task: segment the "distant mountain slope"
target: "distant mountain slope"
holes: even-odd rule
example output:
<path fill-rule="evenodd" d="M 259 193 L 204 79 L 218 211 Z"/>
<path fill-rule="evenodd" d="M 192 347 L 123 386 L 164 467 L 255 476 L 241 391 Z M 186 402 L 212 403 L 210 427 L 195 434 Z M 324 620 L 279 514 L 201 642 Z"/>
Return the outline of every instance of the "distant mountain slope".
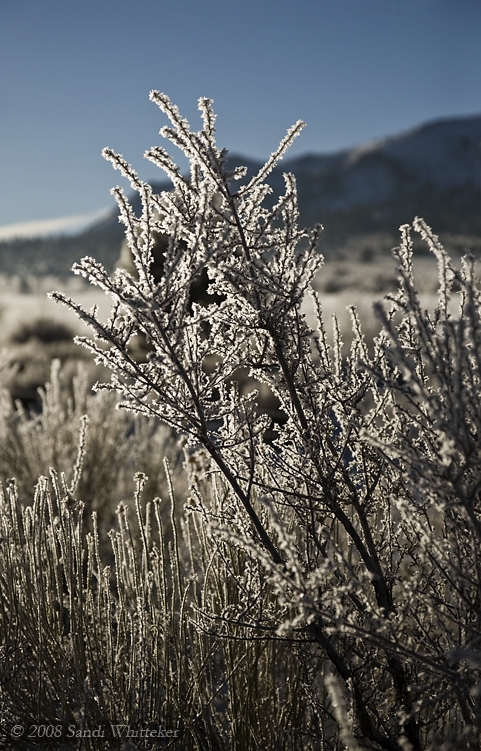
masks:
<path fill-rule="evenodd" d="M 116 221 L 114 225 L 106 229 L 91 230 L 75 236 L 67 236 L 40 238 L 24 238 L 0 242 L 0 273 L 9 276 L 17 275 L 22 278 L 43 276 L 70 277 L 72 265 L 86 255 L 94 257 L 103 264 L 111 271 L 118 256 L 123 235 L 122 226 Z"/>
<path fill-rule="evenodd" d="M 421 215 L 439 232 L 481 234 L 481 116 L 430 123 L 407 133 L 329 156 L 309 156 L 284 162 L 283 171 L 293 171 L 298 181 L 299 201 L 303 218 L 309 225 L 317 220 L 323 223 L 328 235 L 344 239 L 349 235 L 380 230 L 395 232 L 400 224 L 412 221 L 415 215 Z"/>
<path fill-rule="evenodd" d="M 296 176 L 302 221 L 309 225 L 321 221 L 328 237 L 342 241 L 354 234 L 381 231 L 396 233 L 400 224 L 412 221 L 415 215 L 421 215 L 440 232 L 481 234 L 481 115 L 430 123 L 403 134 L 329 155 L 308 155 L 281 162 L 268 179 L 276 194 L 283 190 L 283 172 L 291 172 Z M 233 154 L 229 159 L 229 166 L 248 165 L 248 176 L 253 176 L 262 163 Z M 113 227 L 118 218 L 114 215 L 98 226 Z M 169 183 L 160 183 L 154 186 L 157 191 L 169 189 Z M 134 203 L 136 210 L 141 210 L 138 198 Z"/>
<path fill-rule="evenodd" d="M 343 243 L 355 235 L 383 232 L 396 237 L 400 224 L 412 221 L 415 215 L 423 216 L 436 232 L 481 236 L 481 115 L 433 122 L 399 135 L 329 155 L 310 154 L 281 162 L 269 177 L 276 196 L 284 189 L 283 172 L 293 172 L 297 179 L 301 221 L 308 226 L 320 221 L 325 226 L 324 238 L 331 243 Z M 73 261 L 86 254 L 98 257 L 109 267 L 113 267 L 122 235 L 115 209 L 110 216 L 90 227 L 88 231 L 74 237 L 0 243 L 0 271 L 8 273 L 52 273 L 55 266 L 64 275 Z M 248 166 L 248 178 L 262 166 L 261 162 L 231 154 L 228 166 Z M 169 181 L 153 185 L 157 192 L 171 189 Z M 135 211 L 140 212 L 139 196 L 132 196 Z"/>

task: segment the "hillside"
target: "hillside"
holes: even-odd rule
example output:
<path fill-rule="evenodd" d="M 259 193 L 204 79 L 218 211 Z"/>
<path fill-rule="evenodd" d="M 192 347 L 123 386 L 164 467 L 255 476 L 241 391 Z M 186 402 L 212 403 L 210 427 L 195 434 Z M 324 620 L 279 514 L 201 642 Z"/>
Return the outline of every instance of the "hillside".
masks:
<path fill-rule="evenodd" d="M 297 179 L 301 220 L 307 226 L 320 221 L 325 227 L 324 244 L 328 246 L 344 245 L 358 235 L 376 235 L 396 239 L 399 225 L 411 221 L 415 215 L 421 215 L 439 233 L 471 238 L 481 235 L 481 115 L 433 122 L 402 134 L 329 155 L 310 154 L 282 162 L 268 179 L 276 194 L 283 189 L 283 172 L 293 172 Z M 117 214 L 114 210 L 111 216 L 92 226 L 88 231 L 74 237 L 11 241 L 0 243 L 0 272 L 8 274 L 48 274 L 67 275 L 72 263 L 84 255 L 93 255 L 110 267 L 114 266 L 122 236 L 122 229 L 118 222 Z M 231 154 L 228 166 L 246 165 L 250 176 L 262 166 L 261 162 Z M 169 189 L 169 182 L 154 185 L 156 191 Z M 140 201 L 133 199 L 136 210 L 140 210 Z"/>
<path fill-rule="evenodd" d="M 299 200 L 304 221 L 309 224 L 319 220 L 324 224 L 328 237 L 344 240 L 354 234 L 379 231 L 397 232 L 398 225 L 411 221 L 416 214 L 423 216 L 437 231 L 464 234 L 481 234 L 481 116 L 431 123 L 399 136 L 382 140 L 330 156 L 308 156 L 286 162 L 282 169 L 294 172 L 298 180 Z"/>

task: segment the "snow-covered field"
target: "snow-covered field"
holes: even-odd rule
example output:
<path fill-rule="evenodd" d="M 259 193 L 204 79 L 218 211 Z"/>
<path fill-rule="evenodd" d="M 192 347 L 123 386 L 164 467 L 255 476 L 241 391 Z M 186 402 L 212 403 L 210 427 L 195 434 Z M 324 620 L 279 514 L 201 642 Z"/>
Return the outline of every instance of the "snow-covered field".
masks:
<path fill-rule="evenodd" d="M 85 333 L 86 327 L 76 316 L 73 312 L 51 300 L 47 296 L 47 292 L 57 290 L 64 292 L 84 307 L 90 309 L 93 305 L 97 305 L 102 316 L 107 317 L 110 309 L 110 299 L 98 289 L 84 285 L 75 279 L 69 284 L 52 279 L 39 280 L 38 291 L 23 293 L 16 287 L 15 280 L 9 285 L 5 279 L 0 287 L 0 341 L 3 343 L 9 340 L 10 336 L 21 324 L 34 321 L 39 318 L 47 318 L 67 324 L 77 333 Z"/>
<path fill-rule="evenodd" d="M 380 236 L 366 236 L 362 242 L 348 243 L 342 251 L 330 254 L 315 280 L 314 286 L 321 296 L 326 330 L 329 338 L 332 331 L 331 315 L 336 313 L 346 344 L 350 338 L 351 323 L 347 306 L 356 305 L 368 341 L 380 328 L 373 314 L 372 304 L 397 288 L 395 264 L 391 251 L 392 238 Z M 73 276 L 67 281 L 49 277 L 29 277 L 26 281 L 0 275 L 0 346 L 8 341 L 12 333 L 23 323 L 32 322 L 38 318 L 48 318 L 68 324 L 76 333 L 85 333 L 86 328 L 77 318 L 73 312 L 48 299 L 47 292 L 59 289 L 87 309 L 97 304 L 101 316 L 107 318 L 112 300 L 96 288 L 86 284 L 83 279 Z M 415 254 L 414 271 L 415 281 L 423 306 L 431 310 L 435 307 L 438 282 L 438 273 L 435 259 L 428 253 Z M 304 306 L 308 321 L 314 323 L 313 301 L 307 296 Z M 459 266 L 459 252 L 454 265 Z"/>
<path fill-rule="evenodd" d="M 372 303 L 383 298 L 386 293 L 396 288 L 395 264 L 390 251 L 386 250 L 367 262 L 346 254 L 329 258 L 317 276 L 314 286 L 321 294 L 326 323 L 334 312 L 338 315 L 342 329 L 346 325 L 350 327 L 346 305 L 357 305 L 361 319 L 370 329 L 373 324 Z M 48 317 L 70 324 L 77 331 L 83 328 L 72 312 L 48 299 L 47 292 L 54 290 L 61 290 L 86 308 L 98 304 L 101 315 L 108 316 L 111 300 L 99 290 L 86 284 L 82 279 L 73 276 L 69 281 L 48 277 L 27 280 L 29 292 L 22 292 L 22 285 L 19 279 L 0 276 L 0 339 L 5 340 L 10 332 L 20 323 L 39 317 Z M 434 259 L 430 255 L 419 257 L 415 262 L 415 280 L 425 306 L 430 307 L 435 304 L 437 283 L 437 268 Z M 304 308 L 309 320 L 313 320 L 312 301 L 307 298 Z"/>

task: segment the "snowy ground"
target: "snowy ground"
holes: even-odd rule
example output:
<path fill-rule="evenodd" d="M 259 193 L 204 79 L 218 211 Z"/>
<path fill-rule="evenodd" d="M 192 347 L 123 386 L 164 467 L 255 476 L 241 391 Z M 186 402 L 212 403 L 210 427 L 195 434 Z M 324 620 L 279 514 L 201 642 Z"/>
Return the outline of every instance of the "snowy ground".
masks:
<path fill-rule="evenodd" d="M 329 339 L 332 335 L 332 314 L 337 315 L 343 337 L 347 345 L 351 337 L 351 322 L 347 307 L 353 304 L 357 307 L 363 330 L 368 341 L 380 330 L 373 313 L 373 303 L 382 299 L 388 293 L 397 289 L 396 270 L 388 239 L 365 237 L 364 244 L 347 245 L 342 252 L 330 255 L 315 280 L 314 286 L 321 296 L 326 331 Z M 112 300 L 96 288 L 87 285 L 83 279 L 73 276 L 67 281 L 51 277 L 29 278 L 23 281 L 17 278 L 8 278 L 0 276 L 0 347 L 8 341 L 11 333 L 23 323 L 31 322 L 40 317 L 49 318 L 66 323 L 77 333 L 86 333 L 86 329 L 73 312 L 47 298 L 47 291 L 59 290 L 70 296 L 85 308 L 89 309 L 94 305 L 98 306 L 101 317 L 107 318 Z M 423 306 L 431 310 L 435 307 L 438 282 L 437 264 L 430 254 L 415 254 L 414 271 L 415 280 Z M 311 297 L 307 297 L 304 304 L 304 310 L 311 325 L 316 325 Z M 455 300 L 453 312 L 458 304 Z M 459 258 L 454 265 L 459 265 Z"/>

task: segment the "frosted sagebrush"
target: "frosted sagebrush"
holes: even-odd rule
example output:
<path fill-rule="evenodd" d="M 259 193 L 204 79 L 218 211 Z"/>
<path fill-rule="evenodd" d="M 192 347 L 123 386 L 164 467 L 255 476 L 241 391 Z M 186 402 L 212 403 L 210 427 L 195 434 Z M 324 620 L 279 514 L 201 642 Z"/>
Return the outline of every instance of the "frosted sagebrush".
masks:
<path fill-rule="evenodd" d="M 89 426 L 78 492 L 85 504 L 87 516 L 93 511 L 97 512 L 101 539 L 104 543 L 107 533 L 116 519 L 115 510 L 119 502 L 131 496 L 133 487 L 133 476 L 137 470 L 148 474 L 149 481 L 145 491 L 148 496 L 168 496 L 164 467 L 157 457 L 164 456 L 169 458 L 177 492 L 181 495 L 185 492 L 186 479 L 182 469 L 182 453 L 169 429 L 154 420 L 114 410 L 117 396 L 111 393 L 91 394 L 88 371 L 79 363 L 77 374 L 73 377 L 71 397 L 67 392 L 70 376 L 68 367 L 62 366 L 58 360 L 52 360 L 49 381 L 38 391 L 39 413 L 30 413 L 18 400 L 14 405 L 7 389 L 0 389 L 0 482 L 15 477 L 21 503 L 26 504 L 30 501 L 39 477 L 47 475 L 52 467 L 58 474 L 71 472 L 78 452 L 78 439 L 83 415 L 88 418 Z M 8 365 L 8 352 L 4 357 Z"/>
<path fill-rule="evenodd" d="M 204 471 L 213 477 L 208 489 L 200 471 L 193 509 L 210 523 L 212 542 L 222 556 L 230 547 L 243 550 L 248 564 L 229 573 L 238 593 L 236 601 L 214 616 L 203 606 L 195 608 L 198 628 L 232 638 L 286 640 L 298 650 L 305 671 L 304 692 L 318 719 L 319 740 L 327 747 L 394 749 L 454 748 L 462 734 L 464 748 L 479 748 L 481 679 L 478 652 L 481 633 L 481 587 L 478 554 L 480 535 L 480 422 L 481 344 L 480 301 L 470 260 L 456 272 L 440 243 L 421 219 L 413 224 L 439 260 L 439 303 L 433 315 L 421 310 L 413 280 L 410 228 L 402 228 L 402 245 L 397 251 L 400 287 L 377 311 L 383 328 L 369 352 L 354 306 L 351 311 L 354 336 L 348 353 L 343 353 L 342 338 L 334 316 L 334 347 L 327 346 L 321 301 L 310 285 L 323 260 L 316 250 L 319 228 L 310 233 L 299 229 L 295 179 L 285 175 L 286 191 L 269 210 L 263 204 L 271 189 L 264 181 L 302 127 L 296 124 L 258 174 L 242 184 L 246 170 L 226 171 L 227 152 L 216 148 L 211 100 L 200 99 L 203 129 L 193 133 L 166 96 L 153 91 L 151 98 L 169 116 L 172 126 L 160 131 L 190 158 L 190 177 L 184 178 L 168 154 L 157 146 L 145 154 L 171 177 L 174 191 L 155 195 L 120 156 L 107 148 L 103 154 L 127 177 L 142 199 L 142 217 L 136 217 L 121 188 L 114 190 L 139 278 L 118 269 L 112 279 L 94 259 L 86 258 L 73 269 L 113 297 L 112 313 L 106 324 L 60 293 L 53 293 L 93 328 L 95 339 L 79 338 L 111 372 L 111 382 L 96 387 L 120 392 L 123 408 L 158 417 L 186 436 L 191 451 L 203 447 Z M 266 385 L 279 399 L 288 420 L 273 441 L 264 441 L 268 420 L 255 410 L 255 393 L 242 397 L 234 382 L 241 368 Z M 189 287 L 205 267 L 220 304 L 189 306 Z M 162 280 L 155 282 L 150 272 L 155 232 L 170 235 Z M 137 332 L 144 335 L 152 348 L 146 363 L 136 363 L 129 354 L 128 343 Z M 319 320 L 315 331 L 308 326 L 300 308 L 306 292 L 312 296 Z M 460 313 L 454 318 L 449 304 L 454 279 L 459 291 Z M 224 500 L 212 510 L 208 492 Z M 325 658 L 321 669 L 315 659 L 320 653 Z"/>
<path fill-rule="evenodd" d="M 39 478 L 35 489 L 8 479 L 0 489 L 0 747 L 22 750 L 78 748 L 78 740 L 72 741 L 72 727 L 86 729 L 81 746 L 90 751 L 120 751 L 126 744 L 109 731 L 112 725 L 129 724 L 142 740 L 138 747 L 148 751 L 159 748 L 158 740 L 143 739 L 140 731 L 162 725 L 179 730 L 175 744 L 187 751 L 229 749 L 272 748 L 298 751 L 312 734 L 312 710 L 302 693 L 302 667 L 288 642 L 225 640 L 203 632 L 188 615 L 191 603 L 201 603 L 210 613 L 222 613 L 242 596 L 229 578 L 231 569 L 242 570 L 246 564 L 243 550 L 214 550 L 204 516 L 182 519 L 175 493 L 182 497 L 186 490 L 168 461 L 169 444 L 150 430 L 136 446 L 120 427 L 130 416 L 113 411 L 114 394 L 88 395 L 87 382 L 77 381 L 75 411 L 63 412 L 57 362 L 43 400 L 45 425 L 21 415 L 26 440 L 17 459 L 29 462 L 28 450 L 41 443 L 48 447 L 55 433 L 66 445 L 68 455 L 73 445 L 65 424 L 77 434 L 78 446 L 64 472 L 51 469 L 48 477 Z M 86 483 L 95 453 L 104 484 L 117 486 L 115 475 L 133 460 L 143 466 L 149 451 L 164 459 L 166 480 L 158 482 L 159 467 L 151 467 L 153 478 L 137 472 L 131 510 L 124 501 L 118 506 L 107 541 L 103 539 L 100 514 L 87 512 L 89 505 Z M 102 453 L 97 442 L 95 421 L 103 419 L 103 442 L 114 447 L 113 455 Z M 33 729 L 11 744 L 15 726 L 39 726 L 38 737 L 32 742 Z M 191 471 L 201 467 L 199 455 L 191 455 Z M 94 499 L 110 492 L 95 485 Z M 162 495 L 146 503 L 154 488 Z M 102 725 L 104 737 L 90 734 Z M 122 498 L 131 490 L 124 485 Z M 78 414 L 82 405 L 87 415 Z"/>
<path fill-rule="evenodd" d="M 292 176 L 286 176 L 286 194 L 270 212 L 259 206 L 270 189 L 262 182 L 299 132 L 303 124 L 296 124 L 258 175 L 233 194 L 231 184 L 246 173 L 242 170 L 225 173 L 226 153 L 215 148 L 214 119 L 209 100 L 200 100 L 205 129 L 193 134 L 167 97 L 154 92 L 151 96 L 169 116 L 175 128 L 161 131 L 191 159 L 191 180 L 184 179 L 166 152 L 158 146 L 147 152 L 148 158 L 163 169 L 173 181 L 174 192 L 155 195 L 122 158 L 107 148 L 103 152 L 140 193 L 143 209 L 141 218 L 136 218 L 121 188 L 114 189 L 139 279 L 119 268 L 112 279 L 95 259 L 86 258 L 73 269 L 113 296 L 114 303 L 108 324 L 101 324 L 95 312 L 89 314 L 58 292 L 52 297 L 63 301 L 96 330 L 97 342 L 78 337 L 112 373 L 111 382 L 98 387 L 118 390 L 123 396 L 122 406 L 139 413 L 154 415 L 190 436 L 192 445 L 202 444 L 227 478 L 250 517 L 262 542 L 279 563 L 280 557 L 253 508 L 248 487 L 238 480 L 238 458 L 250 465 L 266 427 L 256 416 L 252 400 L 242 399 L 225 383 L 243 367 L 269 384 L 276 379 L 277 359 L 280 355 L 284 369 L 289 369 L 289 352 L 298 345 L 297 338 L 308 340 L 308 330 L 298 310 L 306 289 L 322 260 L 315 252 L 317 231 L 311 238 L 297 228 L 296 185 Z M 227 299 L 218 306 L 193 306 L 189 313 L 189 285 L 207 266 L 213 290 Z M 150 272 L 155 231 L 172 237 L 164 262 L 164 277 L 156 284 Z M 152 349 L 147 363 L 136 363 L 126 350 L 131 337 L 142 332 Z M 212 374 L 203 367 L 206 357 L 214 355 L 220 360 Z M 298 250 L 300 241 L 307 237 L 309 245 L 302 255 Z M 210 329 L 210 337 L 203 336 L 206 323 Z M 214 427 L 219 419 L 223 424 L 221 432 Z M 297 328 L 298 336 L 291 334 L 291 326 Z M 271 340 L 279 344 L 272 352 Z"/>

